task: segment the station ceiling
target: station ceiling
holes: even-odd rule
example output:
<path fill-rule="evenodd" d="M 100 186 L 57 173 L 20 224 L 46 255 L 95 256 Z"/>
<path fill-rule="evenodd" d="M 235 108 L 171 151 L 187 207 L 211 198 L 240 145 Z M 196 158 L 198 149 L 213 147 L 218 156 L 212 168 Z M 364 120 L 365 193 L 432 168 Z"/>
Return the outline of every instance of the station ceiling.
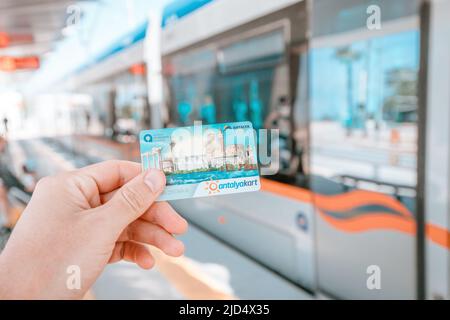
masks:
<path fill-rule="evenodd" d="M 64 38 L 63 31 L 66 26 L 74 7 L 78 3 L 84 1 L 62 0 L 0 0 L 0 57 L 37 57 L 41 59 L 48 53 L 54 49 L 56 43 Z"/>

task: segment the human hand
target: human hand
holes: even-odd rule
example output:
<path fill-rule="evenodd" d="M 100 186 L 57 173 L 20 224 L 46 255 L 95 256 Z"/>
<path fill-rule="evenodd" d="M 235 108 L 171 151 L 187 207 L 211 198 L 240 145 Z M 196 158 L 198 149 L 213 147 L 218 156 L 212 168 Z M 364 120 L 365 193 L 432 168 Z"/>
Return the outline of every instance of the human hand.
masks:
<path fill-rule="evenodd" d="M 141 167 L 138 163 L 123 161 L 108 161 L 77 170 L 41 179 L 38 184 L 30 202 L 15 228 L 4 250 L 0 256 L 0 298 L 47 299 L 71 299 L 82 298 L 101 273 L 107 264 L 123 260 L 133 262 L 143 268 L 148 269 L 154 265 L 154 260 L 145 244 L 156 246 L 168 255 L 179 256 L 184 253 L 183 243 L 174 238 L 171 234 L 183 234 L 187 229 L 187 222 L 173 210 L 167 202 L 154 202 L 165 188 L 165 175 L 157 170 L 151 170 L 141 173 Z M 66 269 L 70 266 L 77 266 L 81 272 L 81 290 L 70 290 L 66 283 L 69 276 Z"/>

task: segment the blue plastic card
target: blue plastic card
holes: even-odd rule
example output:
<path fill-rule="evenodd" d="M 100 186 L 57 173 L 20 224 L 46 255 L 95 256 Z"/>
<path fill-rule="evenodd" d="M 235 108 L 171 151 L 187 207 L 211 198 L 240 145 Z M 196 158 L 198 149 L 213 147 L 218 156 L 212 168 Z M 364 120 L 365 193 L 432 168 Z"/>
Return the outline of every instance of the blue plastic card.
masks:
<path fill-rule="evenodd" d="M 255 191 L 260 190 L 260 180 L 257 161 L 257 154 L 254 130 L 250 122 L 239 122 L 209 125 L 198 125 L 189 127 L 171 128 L 141 131 L 140 138 L 141 161 L 144 170 L 155 168 L 162 170 L 166 174 L 167 185 L 165 190 L 157 201 L 183 199 Z"/>

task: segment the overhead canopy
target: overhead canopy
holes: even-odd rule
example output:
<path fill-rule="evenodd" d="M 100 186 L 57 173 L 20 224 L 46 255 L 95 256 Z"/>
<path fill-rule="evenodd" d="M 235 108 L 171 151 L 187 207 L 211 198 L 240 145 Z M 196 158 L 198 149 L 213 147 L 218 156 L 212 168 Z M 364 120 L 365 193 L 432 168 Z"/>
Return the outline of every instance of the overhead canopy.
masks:
<path fill-rule="evenodd" d="M 39 58 L 51 51 L 57 41 L 61 40 L 63 37 L 62 31 L 66 26 L 69 13 L 68 8 L 81 1 L 63 0 L 0 0 L 0 56 L 16 57 L 31 56 Z"/>
<path fill-rule="evenodd" d="M 77 3 L 82 9 L 82 19 L 73 31 L 67 35 L 64 40 L 57 44 L 51 55 L 46 56 L 39 71 L 35 72 L 23 85 L 23 92 L 28 95 L 43 92 L 65 90 L 68 83 L 73 84 L 93 80 L 106 75 L 98 72 L 98 68 L 102 66 L 110 73 L 116 72 L 120 68 L 125 69 L 137 62 L 142 61 L 142 43 L 147 31 L 147 25 L 150 12 L 159 12 L 167 0 L 135 0 L 127 1 L 103 0 L 90 3 Z"/>

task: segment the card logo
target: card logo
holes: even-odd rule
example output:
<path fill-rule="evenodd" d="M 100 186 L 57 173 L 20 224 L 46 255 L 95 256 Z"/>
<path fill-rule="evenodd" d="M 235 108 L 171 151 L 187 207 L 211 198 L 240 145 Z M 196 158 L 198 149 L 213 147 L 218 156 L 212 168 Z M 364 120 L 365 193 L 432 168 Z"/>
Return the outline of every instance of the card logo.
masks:
<path fill-rule="evenodd" d="M 225 189 L 229 189 L 236 190 L 246 187 L 253 187 L 258 186 L 258 179 L 253 179 L 249 180 L 244 180 L 239 182 L 235 181 L 226 182 L 219 184 L 219 190 Z"/>
<path fill-rule="evenodd" d="M 304 213 L 303 212 L 299 212 L 296 219 L 297 225 L 300 229 L 306 232 L 308 229 L 308 221 Z"/>
<path fill-rule="evenodd" d="M 143 136 L 143 140 L 148 143 L 153 141 L 152 135 L 150 134 L 146 134 Z"/>
<path fill-rule="evenodd" d="M 219 180 L 204 181 L 204 190 L 208 192 L 208 195 L 212 195 L 220 193 L 224 190 L 225 193 L 230 193 L 226 191 L 229 190 L 238 190 L 242 188 L 257 187 L 258 185 L 258 179 L 252 179 L 250 180 L 246 179 L 248 180 L 243 180 L 238 182 L 236 181 L 232 181 L 222 182 Z"/>
<path fill-rule="evenodd" d="M 218 181 L 208 181 L 206 182 L 205 183 L 205 190 L 207 190 L 209 195 L 216 194 L 216 193 L 220 193 Z"/>

